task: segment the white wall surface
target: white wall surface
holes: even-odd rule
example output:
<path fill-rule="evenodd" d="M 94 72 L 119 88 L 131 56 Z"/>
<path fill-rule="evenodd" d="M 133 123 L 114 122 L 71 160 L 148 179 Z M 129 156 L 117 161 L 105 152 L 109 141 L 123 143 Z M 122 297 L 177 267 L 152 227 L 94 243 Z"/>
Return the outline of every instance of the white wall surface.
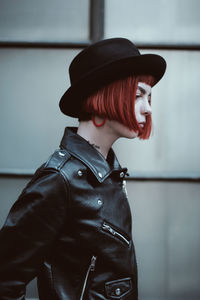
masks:
<path fill-rule="evenodd" d="M 11 49 L 5 48 L 0 50 L 0 63 L 1 67 L 0 74 L 0 103 L 1 107 L 0 112 L 0 138 L 2 143 L 1 148 L 0 169 L 10 171 L 18 169 L 28 173 L 35 169 L 42 161 L 47 159 L 54 149 L 58 148 L 63 133 L 64 127 L 68 124 L 74 124 L 74 119 L 68 118 L 60 113 L 58 104 L 61 97 L 64 92 L 69 85 L 68 67 L 69 63 L 78 51 L 72 50 L 20 49 Z"/>
<path fill-rule="evenodd" d="M 128 0 L 120 1 L 122 0 L 105 0 L 105 37 L 111 37 L 120 36 L 129 38 L 137 43 L 149 44 L 166 44 L 164 45 L 173 44 L 198 45 L 200 42 L 200 17 L 199 19 L 200 4 L 200 0 L 144 0 L 140 1 Z"/>
<path fill-rule="evenodd" d="M 153 53 L 162 55 L 167 60 L 167 71 L 162 80 L 152 90 L 152 104 L 153 134 L 149 141 L 128 141 L 122 140 L 117 143 L 116 149 L 123 164 L 128 166 L 130 171 L 134 173 L 141 174 L 147 173 L 152 174 L 171 174 L 183 176 L 185 174 L 191 175 L 193 174 L 200 175 L 200 142 L 199 119 L 199 111 L 200 107 L 199 96 L 200 56 L 200 51 L 189 51 L 143 50 L 142 53 Z M 123 155 L 127 153 L 130 155 Z"/>
<path fill-rule="evenodd" d="M 199 216 L 200 208 L 200 186 L 198 183 L 174 182 L 134 182 L 128 181 L 127 185 L 129 200 L 133 216 L 133 237 L 135 241 L 139 272 L 139 287 L 141 299 L 163 300 L 164 299 L 177 300 L 182 299 L 195 300 L 199 299 L 200 291 L 200 275 L 199 277 L 200 261 L 199 255 L 200 251 L 200 236 L 199 232 L 200 220 Z"/>
<path fill-rule="evenodd" d="M 14 49 L 5 48 L 0 50 L 0 83 L 1 87 L 0 92 L 0 138 L 1 142 L 0 171 L 6 171 L 20 170 L 26 173 L 32 172 L 38 165 L 48 158 L 52 151 L 58 147 L 65 126 L 77 124 L 77 120 L 63 115 L 60 111 L 58 105 L 60 97 L 69 86 L 68 65 L 73 58 L 80 50 L 32 49 Z M 154 128 L 152 137 L 148 141 L 128 140 L 121 139 L 114 147 L 122 164 L 128 167 L 131 174 L 163 175 L 162 174 L 196 175 L 200 175 L 200 158 L 199 111 L 200 107 L 199 96 L 200 51 L 169 51 L 163 50 L 157 51 L 149 49 L 141 52 L 161 54 L 166 60 L 168 64 L 165 76 L 152 91 L 152 103 Z"/>
<path fill-rule="evenodd" d="M 89 38 L 89 0 L 75 0 L 71 1 L 61 0 L 56 1 L 52 0 L 10 0 L 0 0 L 0 40 L 3 41 L 43 41 L 41 42 L 50 41 L 65 42 L 69 40 L 74 41 L 83 41 Z"/>

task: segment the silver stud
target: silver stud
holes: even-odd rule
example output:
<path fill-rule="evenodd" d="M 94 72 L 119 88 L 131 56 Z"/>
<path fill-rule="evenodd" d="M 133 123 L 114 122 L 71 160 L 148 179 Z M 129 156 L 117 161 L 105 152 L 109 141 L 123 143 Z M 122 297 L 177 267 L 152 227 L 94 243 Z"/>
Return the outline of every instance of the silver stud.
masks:
<path fill-rule="evenodd" d="M 78 176 L 80 177 L 84 174 L 83 173 L 80 169 L 78 172 Z"/>
<path fill-rule="evenodd" d="M 61 157 L 65 156 L 65 153 L 64 153 L 60 151 L 58 152 L 59 156 L 63 156 Z"/>
<path fill-rule="evenodd" d="M 101 172 L 98 173 L 98 174 L 101 179 L 103 176 Z"/>
<path fill-rule="evenodd" d="M 115 293 L 117 296 L 121 295 L 121 289 L 120 288 L 116 288 Z"/>
<path fill-rule="evenodd" d="M 101 199 L 98 199 L 98 205 L 102 205 L 102 203 L 103 203 Z"/>
<path fill-rule="evenodd" d="M 120 178 L 123 178 L 124 176 L 124 172 L 121 172 L 120 174 Z"/>

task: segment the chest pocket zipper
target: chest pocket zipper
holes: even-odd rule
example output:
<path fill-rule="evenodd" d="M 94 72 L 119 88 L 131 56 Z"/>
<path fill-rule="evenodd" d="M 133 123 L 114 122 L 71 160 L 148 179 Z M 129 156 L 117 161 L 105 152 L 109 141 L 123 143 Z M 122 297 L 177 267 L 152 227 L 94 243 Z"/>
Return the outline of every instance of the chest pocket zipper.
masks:
<path fill-rule="evenodd" d="M 120 240 L 122 241 L 128 246 L 130 245 L 130 241 L 123 235 L 117 231 L 109 225 L 104 222 L 102 226 L 102 229 L 107 232 L 116 237 Z"/>
<path fill-rule="evenodd" d="M 97 257 L 96 256 L 92 256 L 91 261 L 86 273 L 84 281 L 82 290 L 80 298 L 80 300 L 83 300 L 84 295 L 86 288 L 90 273 L 94 271 L 95 269 L 96 261 Z"/>

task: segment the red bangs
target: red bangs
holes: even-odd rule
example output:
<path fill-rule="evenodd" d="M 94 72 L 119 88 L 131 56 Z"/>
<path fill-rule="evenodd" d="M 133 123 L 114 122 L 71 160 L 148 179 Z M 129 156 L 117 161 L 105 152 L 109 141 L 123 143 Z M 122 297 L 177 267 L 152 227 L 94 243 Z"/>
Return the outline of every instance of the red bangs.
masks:
<path fill-rule="evenodd" d="M 83 110 L 87 113 L 94 115 L 98 115 L 102 117 L 105 117 L 111 120 L 115 120 L 123 124 L 130 129 L 135 131 L 139 131 L 139 139 L 148 139 L 151 133 L 152 124 L 151 115 L 146 116 L 146 123 L 144 128 L 140 127 L 136 119 L 135 112 L 135 103 L 137 87 L 139 82 L 143 82 L 153 87 L 154 81 L 154 77 L 147 75 L 141 75 L 139 76 L 131 76 L 114 82 L 106 86 L 99 90 L 94 94 L 87 98 L 84 104 Z"/>

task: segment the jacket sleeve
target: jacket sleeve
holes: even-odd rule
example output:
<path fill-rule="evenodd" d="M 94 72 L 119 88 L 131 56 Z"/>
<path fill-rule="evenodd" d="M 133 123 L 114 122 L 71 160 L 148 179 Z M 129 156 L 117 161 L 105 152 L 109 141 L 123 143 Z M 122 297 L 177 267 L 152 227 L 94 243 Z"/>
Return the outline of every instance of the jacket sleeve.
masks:
<path fill-rule="evenodd" d="M 66 219 L 67 207 L 67 199 L 68 195 L 66 182 L 61 173 L 55 170 L 42 170 L 29 183 L 11 209 L 4 225 L 0 232 L 0 300 L 20 300 L 25 299 L 25 289 L 28 282 L 34 278 L 48 248 L 55 240 Z"/>

